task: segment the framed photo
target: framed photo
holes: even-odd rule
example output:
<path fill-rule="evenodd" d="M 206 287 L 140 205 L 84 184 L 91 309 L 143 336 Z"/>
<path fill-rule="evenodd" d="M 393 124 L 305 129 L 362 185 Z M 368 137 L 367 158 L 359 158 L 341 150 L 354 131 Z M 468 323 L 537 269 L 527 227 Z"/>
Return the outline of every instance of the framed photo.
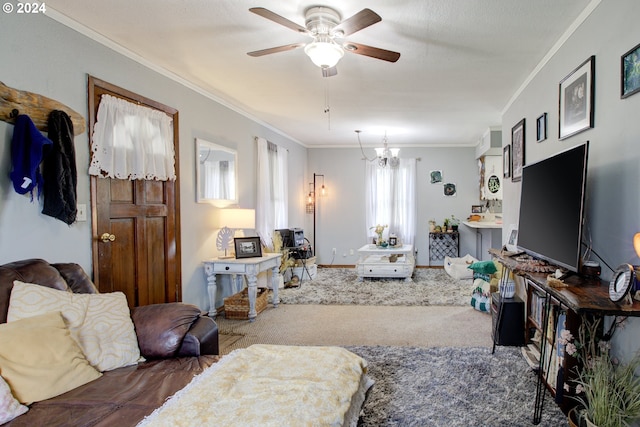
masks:
<path fill-rule="evenodd" d="M 525 120 L 524 118 L 512 128 L 512 151 L 511 155 L 512 159 L 511 176 L 512 181 L 520 181 L 522 177 L 522 169 L 525 164 Z"/>
<path fill-rule="evenodd" d="M 441 183 L 443 178 L 442 177 L 442 171 L 440 170 L 434 170 L 430 172 L 430 183 L 432 184 Z"/>
<path fill-rule="evenodd" d="M 242 237 L 240 238 L 234 238 L 234 242 L 235 248 L 236 259 L 258 257 L 262 256 L 261 242 L 259 237 Z"/>
<path fill-rule="evenodd" d="M 505 245 L 508 251 L 513 252 L 518 252 L 517 241 L 518 230 L 516 226 L 517 225 L 511 224 L 509 228 L 508 235 L 508 239 Z"/>
<path fill-rule="evenodd" d="M 640 43 L 626 53 L 621 58 L 621 98 L 626 98 L 640 91 Z"/>
<path fill-rule="evenodd" d="M 510 178 L 511 174 L 511 145 L 509 144 L 503 148 L 503 177 L 506 178 Z"/>
<path fill-rule="evenodd" d="M 471 209 L 471 213 L 482 213 L 483 209 L 483 205 L 472 205 Z"/>
<path fill-rule="evenodd" d="M 537 142 L 539 142 L 544 141 L 547 137 L 547 113 L 544 113 L 536 119 L 536 130 Z"/>
<path fill-rule="evenodd" d="M 595 56 L 591 56 L 562 80 L 559 85 L 559 139 L 561 140 L 593 127 L 594 118 L 595 68 Z"/>

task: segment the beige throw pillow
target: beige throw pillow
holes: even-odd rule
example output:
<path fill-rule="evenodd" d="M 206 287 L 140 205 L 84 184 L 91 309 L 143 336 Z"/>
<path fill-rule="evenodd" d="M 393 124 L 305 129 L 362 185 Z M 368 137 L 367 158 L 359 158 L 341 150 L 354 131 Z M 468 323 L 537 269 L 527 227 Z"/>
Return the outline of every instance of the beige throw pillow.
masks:
<path fill-rule="evenodd" d="M 90 364 L 100 371 L 106 371 L 138 363 L 142 360 L 133 324 L 125 295 L 121 292 L 98 294 L 77 294 L 33 284 L 24 283 L 16 280 L 11 294 L 7 320 L 11 322 L 51 311 L 60 311 L 74 339 L 78 342 Z"/>
<path fill-rule="evenodd" d="M 0 372 L 18 401 L 25 404 L 48 399 L 78 387 L 100 377 L 102 374 L 89 365 L 76 341 L 72 338 L 65 324 L 60 312 L 50 312 L 45 314 L 0 325 Z"/>

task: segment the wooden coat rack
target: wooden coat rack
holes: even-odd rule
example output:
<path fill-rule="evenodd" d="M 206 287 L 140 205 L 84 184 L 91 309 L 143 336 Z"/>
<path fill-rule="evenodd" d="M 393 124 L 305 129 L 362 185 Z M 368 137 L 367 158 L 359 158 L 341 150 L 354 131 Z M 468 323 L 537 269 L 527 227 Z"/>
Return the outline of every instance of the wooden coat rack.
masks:
<path fill-rule="evenodd" d="M 75 136 L 86 131 L 86 122 L 83 116 L 61 103 L 52 99 L 31 92 L 13 89 L 0 82 L 0 120 L 14 124 L 18 114 L 24 114 L 29 116 L 37 128 L 42 131 L 47 132 L 48 118 L 51 111 L 56 110 L 64 111 L 70 118 L 73 124 Z"/>

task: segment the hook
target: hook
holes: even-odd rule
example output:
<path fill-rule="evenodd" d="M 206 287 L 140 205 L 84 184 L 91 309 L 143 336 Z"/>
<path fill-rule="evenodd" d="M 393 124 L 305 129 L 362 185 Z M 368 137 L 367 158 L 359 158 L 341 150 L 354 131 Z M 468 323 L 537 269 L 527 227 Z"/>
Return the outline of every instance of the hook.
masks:
<path fill-rule="evenodd" d="M 13 109 L 9 115 L 10 118 L 16 118 L 19 114 L 19 110 L 17 109 Z"/>

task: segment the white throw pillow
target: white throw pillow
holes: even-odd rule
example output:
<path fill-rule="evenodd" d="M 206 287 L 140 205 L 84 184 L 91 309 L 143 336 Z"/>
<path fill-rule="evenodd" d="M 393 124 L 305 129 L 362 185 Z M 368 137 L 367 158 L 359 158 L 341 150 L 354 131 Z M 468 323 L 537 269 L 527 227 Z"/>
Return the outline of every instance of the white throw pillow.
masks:
<path fill-rule="evenodd" d="M 90 364 L 100 371 L 106 371 L 134 364 L 144 360 L 140 355 L 137 338 L 125 295 L 121 292 L 98 294 L 77 294 L 34 284 L 24 283 L 16 280 L 11 294 L 7 320 L 9 322 L 53 311 L 61 311 L 73 338 L 77 341 Z"/>
<path fill-rule="evenodd" d="M 0 375 L 0 424 L 6 423 L 28 411 L 29 408 L 16 400 L 4 379 Z"/>

